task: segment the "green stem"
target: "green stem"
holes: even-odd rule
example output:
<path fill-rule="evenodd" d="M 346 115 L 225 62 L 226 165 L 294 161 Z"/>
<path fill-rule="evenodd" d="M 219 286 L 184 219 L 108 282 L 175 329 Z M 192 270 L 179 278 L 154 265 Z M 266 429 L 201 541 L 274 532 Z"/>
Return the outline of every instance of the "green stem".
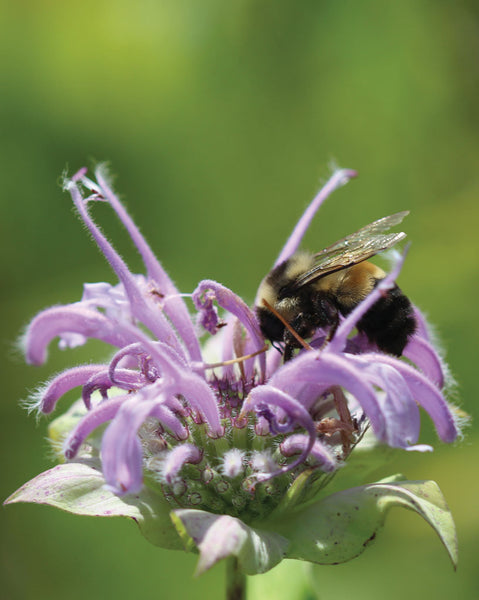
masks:
<path fill-rule="evenodd" d="M 227 559 L 226 574 L 226 600 L 246 600 L 246 576 L 240 570 L 238 561 L 236 557 L 230 557 Z"/>

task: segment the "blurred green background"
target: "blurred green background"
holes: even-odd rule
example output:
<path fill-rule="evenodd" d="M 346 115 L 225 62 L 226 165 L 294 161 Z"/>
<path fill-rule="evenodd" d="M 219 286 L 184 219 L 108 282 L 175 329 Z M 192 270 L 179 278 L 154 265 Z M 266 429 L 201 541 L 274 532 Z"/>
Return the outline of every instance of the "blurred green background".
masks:
<path fill-rule="evenodd" d="M 58 185 L 61 172 L 108 159 L 116 176 L 116 187 L 161 260 L 182 290 L 190 292 L 201 278 L 215 278 L 252 302 L 259 281 L 269 268 L 300 213 L 329 172 L 330 161 L 358 170 L 361 176 L 330 198 L 308 233 L 306 245 L 315 250 L 381 216 L 410 208 L 405 227 L 413 243 L 401 279 L 401 286 L 435 323 L 445 344 L 463 408 L 478 419 L 475 387 L 477 338 L 479 175 L 479 6 L 474 0 L 339 1 L 221 0 L 87 0 L 83 2 L 14 0 L 0 5 L 0 113 L 2 337 L 3 390 L 1 498 L 50 465 L 45 419 L 37 425 L 19 406 L 17 401 L 58 369 L 106 353 L 99 343 L 63 354 L 52 345 L 49 363 L 42 368 L 26 367 L 14 344 L 25 323 L 42 307 L 79 299 L 84 281 L 115 280 L 83 229 Z M 47 600 L 95 598 L 223 598 L 223 565 L 197 580 L 192 579 L 195 556 L 152 548 L 128 521 L 76 517 L 42 506 L 14 505 L 2 510 L 2 598 Z M 409 453 L 392 468 L 414 479 L 433 478 L 440 484 L 456 519 L 460 549 L 460 568 L 454 573 L 436 535 L 415 515 L 394 510 L 375 546 L 347 565 L 320 568 L 322 598 L 446 598 L 477 599 L 479 592 L 478 428 L 473 423 L 464 442 L 423 455 Z M 96 215 L 135 270 L 142 266 L 107 207 L 98 206 Z M 436 440 L 428 424 L 423 440 Z"/>

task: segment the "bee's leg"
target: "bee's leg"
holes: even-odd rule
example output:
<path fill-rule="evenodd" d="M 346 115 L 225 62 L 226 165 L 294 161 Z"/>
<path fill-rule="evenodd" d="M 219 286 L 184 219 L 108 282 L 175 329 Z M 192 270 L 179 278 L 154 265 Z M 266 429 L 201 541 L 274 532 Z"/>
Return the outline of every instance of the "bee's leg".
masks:
<path fill-rule="evenodd" d="M 328 299 L 320 296 L 315 303 L 315 307 L 318 316 L 317 323 L 317 327 L 328 327 L 328 331 L 323 343 L 321 349 L 329 343 L 333 338 L 339 325 L 340 321 L 338 308 Z"/>
<path fill-rule="evenodd" d="M 323 345 L 326 345 L 328 342 L 332 340 L 338 328 L 340 320 L 339 319 L 339 313 L 336 311 L 334 318 L 334 320 L 331 324 L 329 328 L 328 332 Z"/>
<path fill-rule="evenodd" d="M 294 351 L 295 347 L 292 343 L 285 342 L 283 357 L 284 362 L 286 362 L 290 360 L 293 356 Z"/>
<path fill-rule="evenodd" d="M 286 328 L 283 335 L 284 347 L 283 357 L 284 363 L 292 359 L 294 354 L 295 349 L 301 348 L 301 345 L 292 332 L 287 329 Z M 293 329 L 297 332 L 295 328 Z"/>
<path fill-rule="evenodd" d="M 290 324 L 290 329 L 286 328 L 283 335 L 284 347 L 284 362 L 286 362 L 292 358 L 295 349 L 303 347 L 309 347 L 304 338 L 310 337 L 314 332 L 314 327 L 311 326 L 312 316 L 304 313 L 299 313 L 292 321 Z"/>

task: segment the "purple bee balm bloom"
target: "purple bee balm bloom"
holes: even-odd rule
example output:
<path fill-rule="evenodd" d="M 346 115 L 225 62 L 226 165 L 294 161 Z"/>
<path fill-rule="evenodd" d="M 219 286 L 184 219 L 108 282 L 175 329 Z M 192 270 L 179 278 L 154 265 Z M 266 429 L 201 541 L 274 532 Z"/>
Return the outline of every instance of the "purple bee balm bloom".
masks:
<path fill-rule="evenodd" d="M 268 348 L 253 310 L 236 294 L 215 281 L 203 280 L 192 294 L 180 294 L 108 184 L 102 168 L 97 169 L 95 183 L 82 170 L 64 183 L 80 216 L 118 278 L 118 284 L 86 284 L 81 301 L 45 310 L 33 319 L 23 339 L 27 362 L 43 364 L 50 341 L 59 336 L 61 349 L 83 344 L 90 338 L 100 339 L 115 348 L 108 363 L 76 366 L 57 375 L 37 393 L 31 404 L 41 413 L 51 413 L 65 392 L 81 387 L 81 400 L 50 426 L 50 436 L 56 447 L 61 444 L 64 463 L 27 484 L 8 500 L 50 503 L 80 514 L 127 515 L 137 520 L 147 538 L 164 547 L 178 547 L 180 538 L 201 550 L 200 572 L 226 556 L 237 556 L 245 573 L 263 572 L 286 556 L 301 558 L 294 535 L 308 536 L 307 529 L 299 522 L 302 506 L 310 507 L 312 502 L 325 502 L 325 515 L 329 509 L 323 491 L 334 473 L 365 445 L 424 451 L 432 447 L 419 444 L 420 406 L 430 415 L 441 441 L 453 442 L 458 435 L 458 417 L 443 395 L 444 367 L 430 340 L 421 313 L 416 309 L 418 327 L 404 351 L 405 360 L 381 352 L 354 329 L 358 321 L 370 307 L 393 287 L 406 255 L 398 256 L 391 271 L 340 324 L 332 340 L 325 344 L 324 332 L 319 331 L 308 346 L 285 364 L 276 348 Z M 145 275 L 133 274 L 91 217 L 89 207 L 95 201 L 106 202 L 115 211 L 144 260 Z M 382 524 L 384 505 L 405 504 L 418 510 L 420 492 L 394 480 L 377 484 L 376 497 L 385 494 L 389 502 L 371 504 L 371 488 L 354 488 L 354 502 L 375 513 L 373 532 Z M 352 170 L 337 170 L 306 210 L 277 259 L 276 265 L 289 258 L 297 249 L 314 214 L 328 195 L 356 175 Z M 357 539 L 345 555 L 309 550 L 307 561 L 338 562 L 353 557 L 365 546 L 364 539 Z M 79 489 L 82 482 L 95 508 L 89 512 L 83 501 L 63 500 L 65 489 Z M 272 523 L 291 508 L 295 509 L 297 530 Z M 425 517 L 438 531 L 453 556 L 453 544 L 432 516 Z M 206 343 L 199 342 L 199 324 L 209 334 Z M 319 522 L 315 537 L 324 527 Z M 343 536 L 351 533 L 338 527 Z"/>

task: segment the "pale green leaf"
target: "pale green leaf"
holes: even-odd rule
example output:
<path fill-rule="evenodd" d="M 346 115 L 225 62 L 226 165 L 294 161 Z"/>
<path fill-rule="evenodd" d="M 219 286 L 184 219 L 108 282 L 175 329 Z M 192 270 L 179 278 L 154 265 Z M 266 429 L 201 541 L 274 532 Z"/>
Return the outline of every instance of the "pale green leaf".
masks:
<path fill-rule="evenodd" d="M 142 533 L 152 544 L 169 549 L 182 549 L 181 541 L 169 518 L 170 507 L 162 497 L 145 486 L 139 494 L 132 494 L 120 497 L 105 488 L 105 482 L 100 471 L 85 463 L 66 463 L 57 466 L 39 475 L 24 485 L 6 500 L 5 504 L 20 502 L 43 504 L 59 508 L 68 512 L 80 515 L 111 517 L 127 517 L 133 519 L 138 525 Z"/>
<path fill-rule="evenodd" d="M 331 495 L 284 519 L 267 525 L 291 541 L 286 557 L 299 559 L 321 564 L 332 564 L 345 562 L 361 554 L 383 526 L 388 511 L 395 506 L 403 507 L 414 511 L 424 518 L 433 528 L 439 536 L 449 554 L 454 566 L 457 566 L 457 546 L 454 523 L 441 491 L 434 481 L 409 481 L 395 482 L 393 477 L 385 481 L 341 491 Z"/>

